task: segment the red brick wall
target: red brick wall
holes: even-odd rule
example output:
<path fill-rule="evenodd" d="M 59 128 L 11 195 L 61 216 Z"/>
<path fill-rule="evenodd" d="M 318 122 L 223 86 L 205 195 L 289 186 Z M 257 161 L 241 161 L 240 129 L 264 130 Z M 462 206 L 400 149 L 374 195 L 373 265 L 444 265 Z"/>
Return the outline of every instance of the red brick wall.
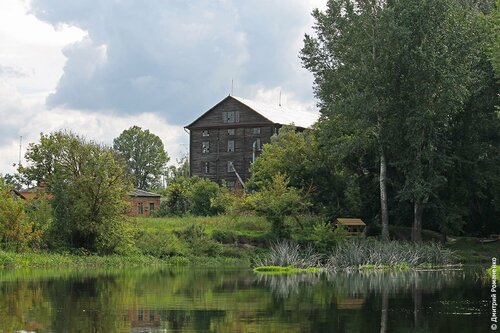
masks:
<path fill-rule="evenodd" d="M 155 211 L 159 210 L 160 206 L 160 197 L 131 197 L 130 199 L 131 209 L 129 212 L 130 217 L 131 216 L 142 216 L 147 217 L 151 215 L 150 208 L 150 204 L 153 203 L 154 205 L 154 209 Z M 139 204 L 142 203 L 143 207 L 143 213 L 139 215 Z"/>

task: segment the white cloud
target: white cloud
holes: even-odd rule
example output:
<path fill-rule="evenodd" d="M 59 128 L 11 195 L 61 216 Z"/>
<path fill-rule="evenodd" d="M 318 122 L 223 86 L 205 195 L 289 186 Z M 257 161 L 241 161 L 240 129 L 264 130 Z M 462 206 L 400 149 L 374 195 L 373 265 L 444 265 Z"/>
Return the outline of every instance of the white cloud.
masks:
<path fill-rule="evenodd" d="M 302 45 L 303 33 L 310 32 L 313 21 L 309 13 L 315 6 L 324 9 L 326 0 L 289 0 L 284 7 L 282 0 L 210 1 L 177 1 L 151 0 L 144 2 L 128 0 L 114 1 L 70 0 L 1 0 L 0 6 L 0 173 L 15 172 L 12 164 L 17 162 L 19 135 L 23 136 L 23 147 L 38 140 L 39 133 L 62 129 L 72 130 L 89 138 L 109 144 L 123 130 L 133 125 L 147 128 L 161 137 L 172 160 L 187 152 L 188 137 L 181 128 L 229 94 L 233 78 L 235 95 L 270 103 L 277 103 L 281 89 L 283 106 L 315 111 L 315 104 L 312 94 L 312 76 L 301 67 L 298 53 Z"/>

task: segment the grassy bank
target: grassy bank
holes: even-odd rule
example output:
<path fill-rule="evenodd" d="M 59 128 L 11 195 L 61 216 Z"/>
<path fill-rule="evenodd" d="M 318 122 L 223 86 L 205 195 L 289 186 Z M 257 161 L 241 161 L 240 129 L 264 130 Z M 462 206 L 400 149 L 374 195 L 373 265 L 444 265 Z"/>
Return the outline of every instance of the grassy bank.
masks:
<path fill-rule="evenodd" d="M 500 251 L 500 241 L 489 243 L 480 243 L 478 238 L 470 237 L 458 237 L 454 238 L 450 237 L 448 241 L 447 247 L 455 252 L 460 262 L 467 264 L 487 264 L 491 265 L 491 261 L 493 257 L 499 257 Z"/>
<path fill-rule="evenodd" d="M 0 251 L 0 268 L 113 268 L 136 267 L 149 267 L 172 266 L 184 265 L 213 266 L 249 267 L 250 262 L 248 258 L 218 257 L 182 257 L 178 256 L 165 258 L 157 258 L 145 255 L 115 255 L 105 256 L 89 255 L 89 256 L 65 254 L 43 253 L 16 253 Z"/>
<path fill-rule="evenodd" d="M 8 252 L 0 251 L 0 268 L 76 268 L 97 267 L 104 268 L 137 267 L 171 265 L 223 266 L 240 267 L 249 267 L 251 258 L 266 246 L 270 227 L 266 221 L 260 218 L 252 217 L 231 218 L 226 216 L 210 217 L 191 217 L 160 218 L 142 218 L 130 219 L 127 226 L 131 241 L 127 249 L 119 255 L 99 256 L 90 254 L 86 251 L 64 251 L 68 253 L 52 253 L 48 252 L 36 253 L 29 252 L 23 253 Z"/>

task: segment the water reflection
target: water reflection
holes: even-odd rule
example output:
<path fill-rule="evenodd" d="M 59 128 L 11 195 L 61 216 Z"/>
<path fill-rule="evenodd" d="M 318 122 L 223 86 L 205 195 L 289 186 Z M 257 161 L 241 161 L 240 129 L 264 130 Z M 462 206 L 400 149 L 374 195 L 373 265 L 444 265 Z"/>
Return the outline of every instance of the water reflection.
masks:
<path fill-rule="evenodd" d="M 131 271 L 0 271 L 0 332 L 32 331 L 37 332 L 272 332 L 386 332 L 394 331 L 421 332 L 470 332 L 488 324 L 488 286 L 467 272 L 415 272 L 405 273 L 383 272 L 372 274 L 349 273 L 337 274 L 303 274 L 284 276 L 259 276 L 250 271 L 214 270 L 182 268 L 174 269 Z"/>

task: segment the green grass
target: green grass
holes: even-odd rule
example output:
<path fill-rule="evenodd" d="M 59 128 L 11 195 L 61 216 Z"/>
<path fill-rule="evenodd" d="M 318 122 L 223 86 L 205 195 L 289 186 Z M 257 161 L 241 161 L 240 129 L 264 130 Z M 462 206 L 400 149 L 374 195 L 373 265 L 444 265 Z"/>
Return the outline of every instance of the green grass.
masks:
<path fill-rule="evenodd" d="M 485 270 L 487 271 L 485 273 L 488 278 L 492 279 L 493 277 L 493 267 L 491 267 Z M 495 280 L 499 281 L 498 280 L 498 269 L 496 265 L 495 267 Z"/>
<path fill-rule="evenodd" d="M 411 268 L 409 264 L 405 262 L 404 262 L 392 265 L 371 265 L 373 264 L 363 265 L 359 266 L 359 270 L 362 271 L 369 271 L 384 270 L 397 271 L 401 271 L 410 270 Z"/>
<path fill-rule="evenodd" d="M 264 274 L 277 275 L 281 274 L 285 274 L 308 273 L 317 273 L 322 271 L 322 269 L 320 268 L 313 267 L 305 268 L 301 268 L 290 266 L 261 266 L 254 268 L 253 272 Z"/>
<path fill-rule="evenodd" d="M 492 257 L 498 257 L 500 250 L 500 241 L 489 243 L 479 243 L 478 238 L 470 237 L 458 237 L 454 238 L 450 237 L 448 240 L 447 248 L 453 250 L 461 263 L 468 264 L 478 264 L 491 263 Z"/>

